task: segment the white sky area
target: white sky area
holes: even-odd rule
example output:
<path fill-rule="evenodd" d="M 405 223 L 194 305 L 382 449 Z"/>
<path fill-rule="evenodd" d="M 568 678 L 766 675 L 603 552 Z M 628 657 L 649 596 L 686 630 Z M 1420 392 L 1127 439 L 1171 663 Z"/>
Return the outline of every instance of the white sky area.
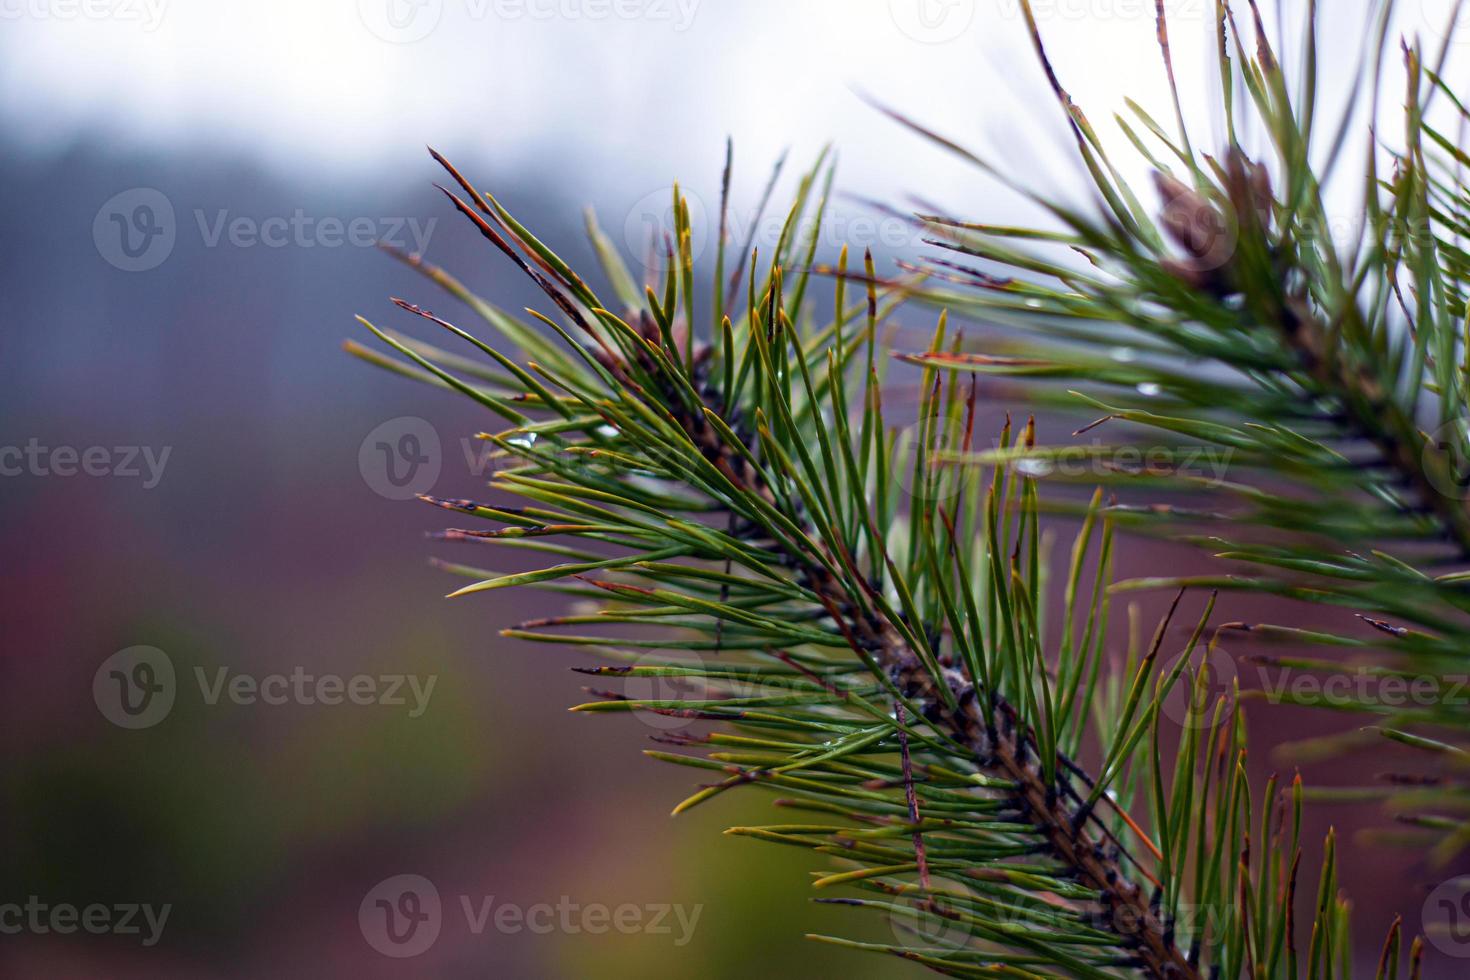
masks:
<path fill-rule="evenodd" d="M 592 183 L 581 198 L 661 187 L 676 175 L 697 186 L 714 186 L 726 133 L 736 137 L 738 192 L 754 195 L 775 155 L 788 144 L 799 162 L 830 139 L 841 153 L 840 187 L 893 201 L 910 191 L 961 208 L 992 197 L 993 186 L 881 117 L 855 94 L 859 88 L 1005 163 L 1029 183 L 1054 189 L 1081 183 L 1056 108 L 1033 57 L 1015 0 L 250 0 L 0 0 L 0 122 L 26 152 L 52 155 L 85 138 L 118 152 L 168 153 L 206 146 L 289 173 L 348 181 L 381 176 L 385 168 L 424 174 L 426 142 L 485 167 Z M 1166 125 L 1173 122 L 1154 34 L 1153 0 L 1033 0 L 1061 80 L 1100 128 L 1114 134 L 1110 116 L 1131 95 Z M 1193 119 L 1209 121 L 1213 0 L 1167 0 L 1179 81 Z M 1323 50 L 1329 96 L 1350 83 L 1370 0 L 1322 0 Z M 1403 0 L 1400 27 L 1436 47 L 1452 0 Z M 1470 24 L 1455 44 L 1470 53 Z M 1195 132 L 1197 144 L 1215 144 L 1208 132 Z"/>

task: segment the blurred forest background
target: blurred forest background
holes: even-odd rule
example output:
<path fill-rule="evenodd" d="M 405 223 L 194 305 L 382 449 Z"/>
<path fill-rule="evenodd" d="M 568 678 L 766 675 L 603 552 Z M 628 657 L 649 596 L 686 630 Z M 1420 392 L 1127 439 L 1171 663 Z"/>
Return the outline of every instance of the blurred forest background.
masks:
<path fill-rule="evenodd" d="M 635 719 L 568 716 L 581 694 L 574 653 L 502 639 L 498 628 L 562 607 L 543 592 L 442 600 L 459 582 L 428 566 L 428 555 L 501 567 L 507 559 L 423 540 L 450 515 L 385 497 L 361 450 L 377 426 L 421 417 L 440 441 L 435 494 L 473 497 L 483 484 L 461 441 L 489 423 L 462 401 L 370 369 L 339 351 L 355 313 L 427 336 L 386 302 L 399 294 L 468 324 L 465 312 L 359 237 L 397 237 L 511 310 L 538 300 L 432 190 L 431 142 L 569 258 L 590 267 L 580 209 L 591 204 L 617 245 L 636 261 L 677 177 L 716 215 L 725 135 L 735 138 L 737 229 L 784 148 L 794 172 L 832 140 L 842 157 L 827 259 L 842 240 L 873 248 L 885 270 L 922 243 L 865 201 L 934 201 L 962 216 L 1005 223 L 1026 214 L 1012 196 L 895 129 L 856 96 L 865 91 L 1000 157 L 1034 185 L 1065 191 L 1081 185 L 1014 3 L 1001 0 L 654 2 L 325 0 L 224 5 L 201 0 L 109 0 L 91 8 L 29 0 L 3 7 L 0 56 L 0 447 L 145 447 L 166 462 L 157 478 L 19 473 L 0 481 L 0 902 L 170 904 L 172 914 L 156 947 L 126 936 L 0 934 L 0 974 L 25 977 L 476 976 L 891 976 L 908 968 L 804 943 L 803 932 L 887 933 L 887 924 L 807 902 L 808 856 L 718 836 L 768 800 L 736 793 L 672 822 L 667 812 L 694 780 L 636 755 L 654 729 Z M 432 879 L 449 906 L 462 894 L 508 903 L 703 904 L 694 939 L 681 947 L 666 935 L 471 933 L 449 908 L 439 941 L 413 961 L 381 957 L 359 931 L 358 904 L 380 880 L 407 872 Z M 1130 94 L 1164 117 L 1151 2 L 1052 3 L 1042 25 L 1075 97 L 1101 119 Z M 437 682 L 421 717 L 395 706 L 206 703 L 194 669 L 251 674 L 411 674 Z M 104 659 L 137 644 L 165 650 L 180 681 L 174 710 L 155 726 L 126 731 L 99 712 L 92 681 Z M 1413 924 L 1435 871 L 1384 877 L 1399 857 L 1350 850 L 1345 878 L 1371 942 L 1396 910 Z M 1173 15 L 1181 82 L 1189 103 L 1203 106 L 1208 4 L 1184 0 Z M 1288 716 L 1255 723 L 1264 744 L 1342 724 L 1342 719 Z M 1355 51 L 1365 3 L 1334 2 L 1328 34 Z M 1128 547 L 1123 573 L 1199 560 L 1186 552 Z M 1408 3 L 1404 28 L 1431 34 L 1447 5 Z M 917 309 L 899 315 L 897 340 L 921 347 L 931 315 Z M 1222 619 L 1253 617 L 1234 599 Z M 1317 831 L 1342 814 L 1316 812 Z"/>

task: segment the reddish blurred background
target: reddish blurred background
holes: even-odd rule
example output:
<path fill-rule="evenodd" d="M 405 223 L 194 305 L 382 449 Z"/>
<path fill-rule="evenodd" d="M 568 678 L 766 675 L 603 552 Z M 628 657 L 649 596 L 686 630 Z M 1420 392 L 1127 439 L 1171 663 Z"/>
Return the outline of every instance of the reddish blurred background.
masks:
<path fill-rule="evenodd" d="M 400 294 L 458 316 L 422 279 L 370 248 L 330 243 L 320 221 L 364 219 L 377 236 L 430 229 L 429 255 L 511 310 L 537 300 L 441 203 L 421 142 L 434 138 L 569 258 L 590 265 L 578 209 L 590 201 L 627 251 L 646 198 L 679 168 L 694 193 L 716 202 L 722 133 L 736 132 L 740 192 L 752 201 L 777 146 L 795 141 L 794 161 L 830 134 L 849 150 L 843 190 L 896 201 L 915 188 L 976 216 L 994 190 L 887 130 L 846 88 L 861 80 L 894 101 L 976 127 L 981 108 L 971 96 L 934 101 L 931 81 L 991 77 L 1028 62 L 988 36 L 1016 39 L 1016 23 L 986 10 L 957 34 L 916 39 L 881 1 L 837 15 L 817 4 L 710 6 L 685 34 L 648 24 L 470 24 L 406 46 L 356 39 L 358 59 L 333 54 L 333 30 L 362 31 L 348 3 L 345 24 L 292 21 L 289 6 L 229 13 L 215 71 L 186 51 L 206 13 L 180 1 L 153 35 L 117 39 L 113 26 L 22 16 L 0 34 L 0 167 L 0 446 L 88 447 L 144 447 L 166 462 L 159 478 L 22 473 L 0 481 L 0 902 L 170 907 L 161 941 L 147 947 L 134 935 L 0 934 L 0 973 L 27 977 L 482 976 L 891 976 L 914 968 L 806 943 L 806 931 L 888 938 L 888 924 L 808 902 L 811 857 L 718 834 L 767 812 L 763 796 L 733 794 L 672 821 L 667 812 L 695 780 L 637 755 L 654 729 L 634 718 L 567 715 L 581 695 L 575 653 L 500 638 L 498 628 L 560 607 L 542 592 L 498 593 L 445 602 L 456 581 L 426 564 L 429 554 L 505 568 L 512 559 L 423 540 L 445 513 L 389 499 L 360 451 L 378 425 L 419 416 L 441 441 L 436 494 L 475 496 L 484 483 L 465 462 L 460 441 L 487 424 L 464 400 L 376 371 L 339 353 L 354 313 L 414 331 L 385 299 Z M 1358 899 L 1365 962 L 1393 912 L 1415 925 L 1428 887 L 1447 876 L 1353 837 L 1381 814 L 1313 810 L 1309 830 L 1346 827 L 1344 884 Z M 418 718 L 403 705 L 207 703 L 195 670 L 241 674 L 411 675 L 435 688 Z M 495 904 L 701 907 L 691 938 L 653 932 L 473 931 L 458 905 Z M 381 956 L 359 927 L 359 907 L 381 881 L 408 873 L 433 882 L 445 908 L 439 940 L 414 960 Z M 163 650 L 179 679 L 173 709 L 149 728 L 123 729 L 98 709 L 93 680 L 106 658 L 140 644 Z M 109 215 L 134 220 L 137 188 L 157 189 L 173 211 L 173 244 L 154 266 L 133 272 Z M 1354 727 L 1353 719 L 1278 711 L 1254 722 L 1259 774 L 1292 769 L 1271 747 L 1288 738 Z M 1127 544 L 1119 566 L 1126 575 L 1204 567 L 1193 551 Z M 315 224 L 280 247 L 217 231 L 222 214 L 254 228 L 301 213 Z M 1150 58 L 1151 23 L 1115 17 L 1091 30 L 1132 39 L 1114 67 Z M 844 224 L 889 261 L 918 243 L 862 230 L 868 211 L 844 200 Z M 1351 783 L 1389 763 L 1364 755 L 1310 769 L 1319 783 Z M 545 84 L 509 94 L 481 53 L 492 50 Z M 1226 598 L 1217 621 L 1282 613 Z M 911 311 L 896 342 L 922 345 L 929 316 Z M 1051 25 L 1085 59 L 1088 24 Z M 672 96 L 662 64 L 678 65 L 695 92 Z M 1150 630 L 1167 597 L 1144 596 L 1141 620 Z M 1318 611 L 1289 610 L 1296 623 L 1343 625 Z M 146 213 L 130 233 L 155 256 Z M 602 59 L 575 84 L 561 69 Z M 1043 417 L 1043 429 L 1061 438 L 1071 421 Z M 384 91 L 383 76 L 419 92 Z"/>

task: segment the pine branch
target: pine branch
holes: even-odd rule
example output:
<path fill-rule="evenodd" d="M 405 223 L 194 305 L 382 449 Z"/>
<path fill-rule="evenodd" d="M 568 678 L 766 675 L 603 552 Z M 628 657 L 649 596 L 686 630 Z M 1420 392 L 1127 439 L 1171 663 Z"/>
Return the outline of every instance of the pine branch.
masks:
<path fill-rule="evenodd" d="M 692 444 L 728 481 L 733 494 L 765 501 L 817 545 L 814 551 L 795 550 L 783 541 L 759 542 L 779 554 L 800 585 L 820 603 L 857 655 L 874 662 L 903 703 L 971 753 L 979 770 L 1014 784 L 1008 803 L 1038 831 L 1072 877 L 1101 895 L 1103 908 L 1097 920 L 1107 924 L 1129 924 L 1121 945 L 1136 947 L 1137 966 L 1156 978 L 1190 978 L 1200 976 L 1179 951 L 1144 891 L 1088 827 L 1093 815 L 1071 784 L 1070 772 L 1050 783 L 1041 772 L 1042 753 L 1012 707 L 997 694 L 980 690 L 957 670 L 942 668 L 911 647 L 879 602 L 865 615 L 858 612 L 861 601 L 832 569 L 841 567 L 876 599 L 874 585 L 862 580 L 850 554 L 833 554 L 801 506 L 778 494 L 762 477 L 754 461 L 761 449 L 759 436 L 747 433 L 744 417 L 724 404 L 707 376 L 711 347 L 702 345 L 693 353 L 689 390 L 684 392 L 667 376 L 660 359 L 646 348 L 636 348 L 635 368 L 604 349 L 600 360 L 616 381 L 638 390 L 640 377 L 655 379 L 651 391 Z M 656 315 L 641 317 L 642 339 L 651 347 L 671 337 L 660 333 Z M 454 168 L 435 154 L 471 197 L 478 196 Z M 769 294 L 771 309 L 779 306 L 780 269 Z M 918 624 L 925 636 L 939 635 L 940 623 Z M 566 295 L 552 296 L 563 311 L 574 308 Z M 714 419 L 735 437 L 733 445 L 719 434 Z M 409 304 L 398 305 L 428 319 L 438 319 Z"/>
<path fill-rule="evenodd" d="M 1191 506 L 1126 499 L 1109 510 L 1121 527 L 1196 543 L 1250 573 L 1143 579 L 1120 588 L 1204 586 L 1274 595 L 1352 610 L 1373 636 L 1238 623 L 1237 634 L 1265 642 L 1314 644 L 1341 651 L 1376 652 L 1369 675 L 1405 677 L 1432 687 L 1432 702 L 1407 704 L 1383 698 L 1309 699 L 1304 703 L 1383 715 L 1380 735 L 1425 753 L 1426 764 L 1446 753 L 1415 743 L 1418 738 L 1462 752 L 1470 741 L 1470 714 L 1456 698 L 1470 636 L 1470 425 L 1470 349 L 1464 329 L 1470 270 L 1464 167 L 1470 157 L 1447 125 L 1464 134 L 1470 112 L 1442 76 L 1450 45 L 1428 55 L 1414 39 L 1402 42 L 1405 83 L 1403 137 L 1387 140 L 1377 115 L 1393 4 L 1382 4 L 1362 53 L 1358 87 L 1330 131 L 1317 111 L 1316 4 L 1303 12 L 1303 51 L 1295 60 L 1278 55 L 1255 7 L 1243 33 L 1228 2 L 1217 5 L 1220 90 L 1229 136 L 1219 155 L 1201 155 L 1190 142 L 1175 96 L 1178 131 L 1170 134 L 1136 105 L 1116 122 L 1154 172 L 1162 207 L 1155 215 L 1127 185 L 1047 56 L 1040 30 L 1023 2 L 1033 40 L 1097 193 L 1096 214 L 1070 209 L 1015 185 L 999 167 L 893 112 L 891 116 L 1016 188 L 1049 212 L 1051 229 L 1005 228 L 921 214 L 936 246 L 980 260 L 974 269 L 941 258 L 922 299 L 1016 329 L 1024 339 L 998 338 L 984 354 L 934 349 L 901 358 L 937 370 L 1026 380 L 1032 387 L 1002 394 L 1102 416 L 1076 434 L 1128 429 L 1130 435 L 1082 449 L 1094 479 L 1122 492 L 1193 494 Z M 1337 174 L 1364 95 L 1372 101 L 1357 240 L 1336 241 L 1323 190 Z M 935 456 L 949 465 L 1028 465 L 1041 472 L 1076 458 L 1079 447 L 1048 446 Z M 1409 818 L 1424 830 L 1444 831 L 1432 855 L 1441 864 L 1470 844 L 1470 822 Z M 1433 804 L 1434 794 L 1409 795 L 1390 779 L 1360 793 L 1414 808 Z M 1225 455 L 1233 473 L 1209 479 L 1189 467 L 1202 451 Z M 1344 663 L 1268 657 L 1259 661 L 1314 673 L 1349 670 Z M 1254 153 L 1244 145 L 1248 117 L 1263 137 Z M 1166 70 L 1173 79 L 1162 6 L 1159 37 Z"/>
<path fill-rule="evenodd" d="M 869 256 L 862 276 L 847 273 L 845 251 L 835 270 L 834 320 L 811 325 L 802 299 L 831 174 L 807 173 L 761 283 L 752 253 L 744 313 L 732 315 L 724 297 L 722 240 L 707 342 L 695 336 L 688 207 L 676 191 L 664 282 L 638 290 L 610 247 L 597 249 L 625 307 L 621 317 L 493 197 L 481 194 L 441 158 L 460 189 L 451 203 L 545 292 L 562 320 L 531 313 L 559 342 L 491 305 L 418 256 L 405 258 L 521 350 L 507 353 L 418 306 L 395 300 L 400 308 L 468 342 L 495 363 L 493 370 L 361 321 L 409 364 L 354 349 L 373 363 L 470 397 L 512 426 L 483 436 L 517 465 L 499 470 L 492 486 L 528 499 L 524 508 L 426 497 L 438 507 L 506 525 L 495 531 L 447 531 L 446 541 L 492 543 L 554 556 L 560 563 L 513 575 L 448 564 L 474 581 L 454 595 L 535 586 L 600 600 L 598 611 L 525 622 L 505 635 L 588 647 L 622 664 L 583 669 L 595 675 L 704 685 L 703 696 L 640 698 L 604 690 L 577 711 L 633 711 L 726 725 L 704 736 L 662 736 L 668 744 L 717 748 L 707 757 L 655 751 L 654 758 L 722 774 L 674 809 L 676 814 L 740 785 L 789 793 L 777 803 L 824 814 L 830 824 L 732 828 L 731 833 L 832 854 L 850 868 L 818 878 L 815 887 L 852 886 L 880 897 L 839 900 L 905 921 L 956 923 L 959 941 L 869 946 L 952 975 L 1230 977 L 1265 961 L 1295 970 L 1295 871 L 1282 868 L 1282 855 L 1296 854 L 1300 786 L 1287 803 L 1270 784 L 1260 810 L 1265 847 L 1249 848 L 1252 806 L 1244 771 L 1244 730 L 1233 703 L 1204 699 L 1205 673 L 1192 668 L 1214 603 L 1211 599 L 1174 667 L 1163 670 L 1163 644 L 1175 609 L 1120 674 L 1107 657 L 1112 520 L 1099 490 L 1086 510 L 1068 574 L 1061 638 L 1049 644 L 1039 612 L 1044 576 L 1036 479 L 1007 463 L 982 471 L 926 466 L 928 457 L 972 444 L 977 399 L 928 369 L 913 440 L 889 434 L 875 340 L 880 321 L 914 284 L 881 290 Z M 1348 940 L 1332 874 L 1319 887 L 1311 958 L 1340 957 Z M 1160 745 L 1166 698 L 1178 683 L 1188 689 L 1184 741 L 1170 766 Z M 567 625 L 639 625 L 638 638 L 548 633 Z M 1074 761 L 1094 730 L 1101 764 L 1094 777 Z M 917 454 L 902 506 L 897 466 L 908 441 Z M 1014 450 L 1035 452 L 1034 426 L 1028 422 Z M 662 658 L 677 648 L 708 653 L 711 661 Z M 1080 587 L 1099 536 L 1091 595 Z M 954 353 L 941 315 L 934 347 Z M 650 626 L 676 630 L 672 640 L 643 638 Z M 862 301 L 847 302 L 851 281 L 867 287 Z"/>
<path fill-rule="evenodd" d="M 1072 877 L 1101 896 L 1099 921 L 1118 930 L 1123 945 L 1136 948 L 1136 966 L 1152 977 L 1183 980 L 1201 976 L 1180 951 L 1145 892 L 1088 826 L 1093 814 L 1072 785 L 1070 772 L 1049 783 L 1041 772 L 1042 753 L 1009 704 L 952 669 L 933 670 L 880 609 L 866 615 L 855 615 L 856 599 L 830 569 L 839 563 L 857 576 L 851 555 L 836 556 L 820 545 L 820 557 L 788 550 L 784 557 L 803 586 L 812 591 L 858 656 L 873 659 L 898 694 L 918 713 L 970 752 L 979 770 L 1013 783 L 1008 803 L 1040 833 Z M 725 474 L 737 491 L 777 503 L 777 497 L 748 461 L 759 448 L 756 440 L 743 436 L 744 453 L 738 453 L 719 439 L 705 414 L 712 392 L 700 391 L 702 411 L 673 412 L 690 440 Z M 938 635 L 940 623 L 923 624 L 926 635 Z M 806 523 L 799 508 L 793 508 L 792 523 Z M 710 352 L 705 347 L 696 362 Z"/>

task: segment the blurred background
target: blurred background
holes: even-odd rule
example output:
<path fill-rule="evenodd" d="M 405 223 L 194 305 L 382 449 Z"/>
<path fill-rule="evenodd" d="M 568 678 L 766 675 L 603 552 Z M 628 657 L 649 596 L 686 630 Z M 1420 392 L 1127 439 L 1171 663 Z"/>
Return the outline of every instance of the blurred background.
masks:
<path fill-rule="evenodd" d="M 502 592 L 446 603 L 457 583 L 425 559 L 465 556 L 424 537 L 445 515 L 404 499 L 417 490 L 472 497 L 488 475 L 471 435 L 487 423 L 467 402 L 372 369 L 340 352 L 344 336 L 369 341 L 351 316 L 416 331 L 386 300 L 397 294 L 459 316 L 429 284 L 373 247 L 378 240 L 426 255 L 511 310 L 539 300 L 444 204 L 425 145 L 438 147 L 570 260 L 588 266 L 581 211 L 589 205 L 630 261 L 637 264 L 679 178 L 709 243 L 727 134 L 735 140 L 734 228 L 747 231 L 773 161 L 789 149 L 788 178 L 831 141 L 840 153 L 840 194 L 822 249 L 872 246 L 884 271 L 922 247 L 914 232 L 871 203 L 937 202 L 952 213 L 1002 224 L 1029 216 L 1013 194 L 905 133 L 862 100 L 864 92 L 984 151 L 1031 185 L 1080 197 L 1082 182 L 1013 0 L 261 0 L 0 0 L 0 710 L 0 903 L 38 905 L 40 918 L 0 936 L 0 974 L 21 977 L 893 976 L 916 972 L 904 964 L 814 946 L 804 932 L 888 937 L 887 924 L 807 902 L 810 856 L 718 835 L 765 810 L 764 797 L 734 794 L 671 821 L 693 779 L 638 756 L 654 729 L 636 719 L 568 716 L 581 694 L 574 653 L 502 639 L 499 628 L 560 607 L 542 594 Z M 1106 120 L 1127 95 L 1168 119 L 1151 0 L 1056 0 L 1036 7 L 1063 80 L 1096 119 Z M 1348 857 L 1367 959 L 1392 913 L 1416 924 L 1426 892 L 1443 875 L 1363 847 Z M 404 874 L 438 893 L 441 929 L 412 959 L 392 958 L 358 916 Z M 1167 2 L 1184 99 L 1206 119 L 1213 2 Z M 1347 91 L 1368 3 L 1335 0 L 1326 19 L 1330 86 Z M 1321 729 L 1321 718 L 1258 724 L 1262 774 L 1271 770 L 1270 742 Z M 1449 3 L 1402 3 L 1403 30 L 1435 38 Z M 555 928 L 496 927 L 494 910 L 557 908 Z M 1198 560 L 1156 547 L 1128 552 L 1125 574 Z M 66 933 L 45 926 L 61 906 L 106 908 Z M 920 346 L 931 320 L 916 310 L 895 321 Z M 597 912 L 621 909 L 637 929 L 597 928 Z M 1251 609 L 1225 604 L 1223 618 L 1250 618 Z M 1316 832 L 1341 816 L 1312 814 Z"/>

